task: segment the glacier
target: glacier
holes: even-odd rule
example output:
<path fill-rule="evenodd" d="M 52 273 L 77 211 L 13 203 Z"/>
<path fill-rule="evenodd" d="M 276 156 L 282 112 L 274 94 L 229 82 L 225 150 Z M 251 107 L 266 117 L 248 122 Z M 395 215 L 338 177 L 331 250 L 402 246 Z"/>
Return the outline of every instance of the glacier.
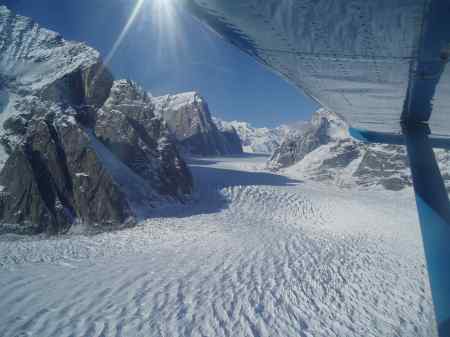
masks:
<path fill-rule="evenodd" d="M 399 336 L 437 336 L 423 253 L 412 193 L 385 191 L 375 193 L 325 186 L 265 170 L 265 156 L 238 158 L 196 158 L 189 161 L 196 185 L 195 203 L 158 210 L 159 214 L 136 227 L 93 235 L 72 233 L 57 237 L 0 235 L 0 324 L 3 336 L 234 336 L 302 336 L 306 337 Z"/>

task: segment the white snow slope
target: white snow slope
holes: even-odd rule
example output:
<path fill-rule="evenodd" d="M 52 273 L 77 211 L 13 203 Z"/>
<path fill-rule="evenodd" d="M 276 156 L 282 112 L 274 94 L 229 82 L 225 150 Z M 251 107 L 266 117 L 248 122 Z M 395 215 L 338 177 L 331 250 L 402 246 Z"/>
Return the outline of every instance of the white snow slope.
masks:
<path fill-rule="evenodd" d="M 160 215 L 134 228 L 90 236 L 77 233 L 55 238 L 0 235 L 0 337 L 22 336 L 254 336 L 348 337 L 357 336 L 436 336 L 436 332 L 414 202 L 409 192 L 377 192 L 340 190 L 292 180 L 288 177 L 262 171 L 266 157 L 246 157 L 241 158 L 192 160 L 191 165 L 197 184 L 197 200 L 191 204 L 163 210 Z"/>

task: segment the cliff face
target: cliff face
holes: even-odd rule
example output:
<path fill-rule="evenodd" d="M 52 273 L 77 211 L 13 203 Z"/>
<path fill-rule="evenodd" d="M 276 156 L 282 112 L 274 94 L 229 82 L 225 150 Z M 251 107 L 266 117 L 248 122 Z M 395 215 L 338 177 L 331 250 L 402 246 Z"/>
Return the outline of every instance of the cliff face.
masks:
<path fill-rule="evenodd" d="M 188 92 L 175 95 L 168 95 L 153 98 L 156 110 L 163 117 L 172 133 L 179 143 L 182 151 L 189 154 L 204 156 L 214 156 L 238 154 L 242 153 L 242 147 L 238 144 L 237 139 L 232 130 L 220 130 L 214 122 L 212 118 L 206 101 L 196 92 Z"/>
<path fill-rule="evenodd" d="M 159 194 L 166 195 L 183 200 L 185 195 L 190 194 L 192 187 L 192 179 L 189 171 L 185 163 L 178 153 L 177 149 L 164 120 L 154 114 L 154 108 L 150 96 L 135 83 L 130 81 L 121 80 L 114 82 L 110 96 L 98 112 L 95 133 L 98 138 L 111 150 L 113 154 L 130 168 L 136 174 L 150 183 Z"/>
<path fill-rule="evenodd" d="M 177 151 L 163 120 L 154 116 L 151 100 L 137 85 L 128 81 L 113 82 L 112 76 L 102 63 L 98 52 L 84 44 L 66 41 L 58 34 L 42 28 L 31 20 L 14 14 L 4 6 L 0 6 L 0 163 L 2 169 L 0 175 L 0 232 L 37 233 L 62 233 L 79 223 L 92 227 L 118 227 L 134 224 L 142 216 L 148 216 L 153 208 L 166 201 L 183 201 L 192 189 L 192 179 L 189 171 Z"/>
<path fill-rule="evenodd" d="M 243 150 L 242 141 L 236 129 L 231 125 L 218 119 L 213 117 L 213 122 L 217 127 L 221 135 L 222 139 L 223 146 L 225 154 L 233 155 L 236 154 L 242 154 Z"/>

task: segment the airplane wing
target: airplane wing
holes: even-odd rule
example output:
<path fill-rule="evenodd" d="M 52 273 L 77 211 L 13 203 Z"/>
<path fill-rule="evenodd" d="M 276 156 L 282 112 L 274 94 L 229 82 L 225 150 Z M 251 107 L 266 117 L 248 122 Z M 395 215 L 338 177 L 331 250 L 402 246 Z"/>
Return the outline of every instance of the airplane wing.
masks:
<path fill-rule="evenodd" d="M 450 70 L 447 66 L 450 50 L 450 2 L 445 0 L 180 0 L 191 13 L 226 40 L 299 87 L 325 107 L 344 116 L 353 128 L 351 133 L 361 140 L 405 144 L 408 150 L 433 297 L 440 336 L 450 337 L 450 203 L 432 150 L 432 146 L 450 147 Z"/>

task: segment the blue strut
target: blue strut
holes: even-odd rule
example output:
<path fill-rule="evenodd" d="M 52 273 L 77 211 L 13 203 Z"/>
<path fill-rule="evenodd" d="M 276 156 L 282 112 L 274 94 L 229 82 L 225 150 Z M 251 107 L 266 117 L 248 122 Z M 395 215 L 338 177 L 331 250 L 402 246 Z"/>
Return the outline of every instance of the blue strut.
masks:
<path fill-rule="evenodd" d="M 350 129 L 350 134 L 356 139 L 367 142 L 406 145 L 412 176 L 426 260 L 432 295 L 438 327 L 439 337 L 450 337 L 450 203 L 447 191 L 434 154 L 433 146 L 450 149 L 450 139 L 434 139 L 429 137 L 429 127 L 423 123 L 418 123 L 404 128 L 403 135 L 387 134 L 354 129 Z"/>

